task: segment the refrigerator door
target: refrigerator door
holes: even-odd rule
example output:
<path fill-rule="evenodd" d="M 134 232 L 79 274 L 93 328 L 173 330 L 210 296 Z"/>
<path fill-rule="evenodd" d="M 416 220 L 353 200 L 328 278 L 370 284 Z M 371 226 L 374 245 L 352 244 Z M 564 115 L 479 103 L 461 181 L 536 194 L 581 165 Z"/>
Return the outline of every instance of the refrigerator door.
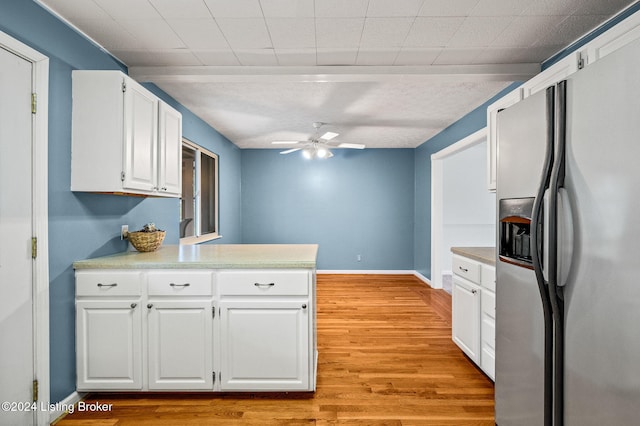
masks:
<path fill-rule="evenodd" d="M 544 323 L 541 299 L 534 270 L 500 261 L 496 265 L 497 280 L 496 289 L 496 373 L 495 388 L 496 422 L 499 426 L 518 425 L 544 425 Z M 498 113 L 498 141 L 497 200 L 536 197 L 544 164 L 547 140 L 547 124 L 546 93 L 542 91 Z"/>
<path fill-rule="evenodd" d="M 638 425 L 640 404 L 640 285 L 638 276 L 640 257 L 640 43 L 636 41 L 579 71 L 567 84 L 567 157 L 565 186 L 573 214 L 573 252 L 570 259 L 570 266 L 565 292 L 565 425 Z"/>

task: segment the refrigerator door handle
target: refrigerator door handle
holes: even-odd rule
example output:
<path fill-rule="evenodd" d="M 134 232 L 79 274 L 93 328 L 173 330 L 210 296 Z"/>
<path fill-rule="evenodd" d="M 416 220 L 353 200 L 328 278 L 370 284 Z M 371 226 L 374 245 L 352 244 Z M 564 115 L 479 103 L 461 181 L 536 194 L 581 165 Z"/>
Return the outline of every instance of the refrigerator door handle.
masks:
<path fill-rule="evenodd" d="M 532 210 L 530 236 L 532 262 L 537 282 L 543 310 L 544 328 L 544 408 L 544 426 L 552 426 L 553 413 L 553 320 L 548 283 L 543 270 L 547 270 L 548 261 L 543 262 L 543 255 L 546 261 L 549 251 L 548 243 L 549 243 L 546 214 L 549 210 L 549 191 L 555 152 L 555 85 L 546 89 L 546 144 L 545 157 L 540 182 Z"/>
<path fill-rule="evenodd" d="M 557 286 L 564 287 L 567 283 L 572 264 L 573 244 L 574 239 L 573 232 L 573 214 L 568 193 L 565 188 L 560 188 L 558 192 L 558 234 L 557 238 L 559 246 L 558 249 L 558 271 Z"/>

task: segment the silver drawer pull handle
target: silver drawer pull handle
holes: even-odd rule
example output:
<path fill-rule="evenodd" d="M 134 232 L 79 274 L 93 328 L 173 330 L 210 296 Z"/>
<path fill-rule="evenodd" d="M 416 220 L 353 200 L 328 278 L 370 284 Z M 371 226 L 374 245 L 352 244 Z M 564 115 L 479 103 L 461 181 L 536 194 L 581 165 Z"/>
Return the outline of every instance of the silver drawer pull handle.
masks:
<path fill-rule="evenodd" d="M 118 284 L 117 283 L 107 284 L 98 283 L 97 286 L 100 287 L 116 287 Z"/>
<path fill-rule="evenodd" d="M 129 306 L 133 309 L 135 309 L 137 305 L 136 303 L 133 303 Z"/>
<path fill-rule="evenodd" d="M 275 283 L 260 283 L 256 282 L 255 284 L 254 282 L 254 286 L 259 287 L 270 287 L 275 286 Z"/>
<path fill-rule="evenodd" d="M 463 269 L 460 265 L 459 268 L 459 269 L 464 272 L 466 272 L 464 273 L 468 272 L 468 269 L 464 268 Z"/>
<path fill-rule="evenodd" d="M 178 284 L 174 283 L 170 283 L 170 286 L 175 287 L 186 287 L 190 286 L 190 283 Z"/>

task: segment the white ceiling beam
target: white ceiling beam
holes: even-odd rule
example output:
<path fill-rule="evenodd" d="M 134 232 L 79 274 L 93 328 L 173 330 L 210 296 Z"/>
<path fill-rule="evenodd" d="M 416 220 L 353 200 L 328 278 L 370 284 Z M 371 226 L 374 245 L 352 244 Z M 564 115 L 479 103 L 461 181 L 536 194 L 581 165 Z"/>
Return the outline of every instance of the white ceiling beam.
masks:
<path fill-rule="evenodd" d="M 294 66 L 290 67 L 248 66 L 173 66 L 153 67 L 141 66 L 129 68 L 129 74 L 138 81 L 200 83 L 241 82 L 344 82 L 419 81 L 437 82 L 526 81 L 540 72 L 540 63 L 521 63 L 519 64 L 458 65 L 407 66 Z"/>

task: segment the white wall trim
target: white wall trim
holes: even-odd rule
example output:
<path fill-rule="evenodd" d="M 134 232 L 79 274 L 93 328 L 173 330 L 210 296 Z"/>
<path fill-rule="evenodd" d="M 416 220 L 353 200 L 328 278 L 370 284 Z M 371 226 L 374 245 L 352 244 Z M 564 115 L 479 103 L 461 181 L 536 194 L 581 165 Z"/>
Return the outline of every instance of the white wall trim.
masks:
<path fill-rule="evenodd" d="M 33 89 L 37 96 L 37 113 L 32 116 L 33 148 L 32 170 L 33 178 L 33 231 L 38 240 L 38 255 L 34 262 L 34 339 L 36 362 L 34 368 L 36 377 L 39 383 L 39 403 L 49 404 L 50 399 L 49 342 L 49 265 L 48 242 L 48 130 L 49 60 L 46 56 L 0 31 L 0 47 L 14 53 L 33 64 Z M 49 425 L 49 413 L 40 409 L 37 413 L 37 425 Z"/>
<path fill-rule="evenodd" d="M 70 408 L 72 405 L 75 412 L 75 405 L 87 395 L 84 393 L 81 394 L 75 391 L 60 402 L 49 405 L 49 417 L 47 425 L 56 421 L 66 414 L 67 412 L 71 412 Z"/>
<path fill-rule="evenodd" d="M 358 274 L 381 275 L 412 275 L 419 279 L 425 283 L 431 286 L 431 281 L 426 277 L 417 271 L 413 270 L 316 270 L 317 274 L 338 274 L 353 275 Z"/>
<path fill-rule="evenodd" d="M 443 287 L 442 276 L 442 254 L 440 250 L 444 236 L 443 229 L 444 217 L 443 219 L 444 179 L 444 175 L 443 160 L 459 152 L 483 142 L 487 137 L 487 129 L 485 127 L 449 146 L 431 155 L 431 168 L 432 172 L 431 181 L 432 182 L 431 193 L 431 287 L 439 289 Z"/>

